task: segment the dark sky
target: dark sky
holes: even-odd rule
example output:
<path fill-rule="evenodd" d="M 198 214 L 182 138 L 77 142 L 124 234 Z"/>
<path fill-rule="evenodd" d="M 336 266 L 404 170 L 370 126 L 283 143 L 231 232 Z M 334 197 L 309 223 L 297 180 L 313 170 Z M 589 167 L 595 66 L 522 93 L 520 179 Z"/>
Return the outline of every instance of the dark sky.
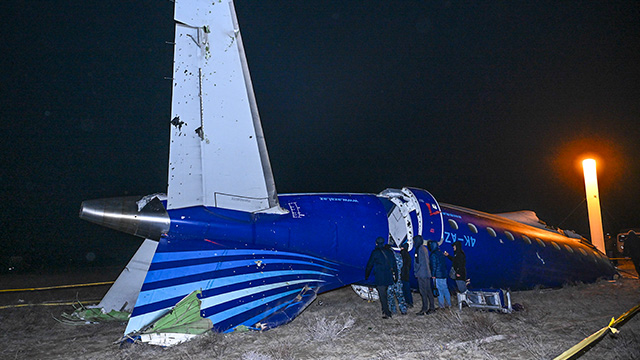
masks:
<path fill-rule="evenodd" d="M 599 180 L 605 231 L 615 233 L 623 227 L 640 227 L 640 3 L 636 1 L 543 1 L 530 2 L 480 1 L 297 1 L 237 0 L 237 10 L 278 192 L 379 192 L 388 187 L 414 186 L 429 190 L 439 201 L 491 212 L 533 210 L 548 223 L 589 235 L 581 169 L 575 165 L 583 152 L 591 152 L 600 158 Z M 80 221 L 76 215 L 83 199 L 166 192 L 171 86 L 172 64 L 173 3 L 163 0 L 126 2 L 30 0 L 1 2 L 0 121 L 2 132 L 0 163 L 1 272 L 13 264 L 24 270 L 53 266 L 124 263 L 140 243 L 136 238 Z"/>

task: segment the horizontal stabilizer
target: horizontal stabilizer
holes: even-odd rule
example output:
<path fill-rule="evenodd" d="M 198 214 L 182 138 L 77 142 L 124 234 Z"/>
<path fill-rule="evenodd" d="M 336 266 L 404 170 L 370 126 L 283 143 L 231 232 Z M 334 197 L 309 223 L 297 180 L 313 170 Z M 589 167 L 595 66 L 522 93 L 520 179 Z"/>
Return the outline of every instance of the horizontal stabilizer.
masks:
<path fill-rule="evenodd" d="M 152 240 L 146 239 L 137 251 L 103 298 L 97 306 L 107 313 L 113 310 L 120 311 L 132 312 L 134 306 L 158 244 L 158 242 Z"/>

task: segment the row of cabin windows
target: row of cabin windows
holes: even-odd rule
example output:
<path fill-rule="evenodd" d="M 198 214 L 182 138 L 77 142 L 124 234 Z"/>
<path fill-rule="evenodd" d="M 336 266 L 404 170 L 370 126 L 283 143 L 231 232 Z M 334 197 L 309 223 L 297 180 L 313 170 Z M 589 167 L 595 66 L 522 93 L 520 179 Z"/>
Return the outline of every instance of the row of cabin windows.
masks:
<path fill-rule="evenodd" d="M 448 223 L 450 227 L 454 230 L 458 230 L 459 227 L 456 221 L 452 219 L 448 219 Z M 467 223 L 468 228 L 472 233 L 477 234 L 479 231 L 475 225 L 471 223 Z M 505 230 L 504 232 L 506 237 L 511 241 L 515 241 L 515 236 L 510 232 Z M 491 237 L 497 237 L 496 231 L 490 227 L 485 228 Z M 545 247 L 548 245 L 541 239 L 536 237 L 535 240 L 540 247 Z M 521 235 L 523 241 L 530 245 L 532 244 L 531 239 L 525 235 Z M 564 244 L 564 246 L 569 253 L 574 253 L 574 249 L 570 246 L 568 244 Z M 560 251 L 561 247 L 555 242 L 551 240 L 551 244 L 556 250 Z M 588 256 L 588 253 L 582 248 L 577 248 L 583 256 Z M 598 256 L 592 253 L 595 261 L 597 262 Z"/>

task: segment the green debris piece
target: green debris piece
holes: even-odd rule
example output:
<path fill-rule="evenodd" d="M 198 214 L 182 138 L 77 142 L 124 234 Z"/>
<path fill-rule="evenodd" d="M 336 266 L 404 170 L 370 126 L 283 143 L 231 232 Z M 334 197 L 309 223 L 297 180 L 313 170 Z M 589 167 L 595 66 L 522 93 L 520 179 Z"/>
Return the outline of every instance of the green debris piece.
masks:
<path fill-rule="evenodd" d="M 71 314 L 62 313 L 62 318 L 69 322 L 73 322 L 77 323 L 82 322 L 98 323 L 103 322 L 117 321 L 122 322 L 129 321 L 130 313 L 122 311 L 113 310 L 108 313 L 105 313 L 102 308 L 83 308 L 78 309 Z"/>
<path fill-rule="evenodd" d="M 241 332 L 246 332 L 250 330 L 247 326 L 243 325 L 238 325 L 238 326 L 234 328 L 234 332 L 243 333 Z"/>
<path fill-rule="evenodd" d="M 201 289 L 191 293 L 175 305 L 173 309 L 154 323 L 147 329 L 142 332 L 143 334 L 156 333 L 178 333 L 198 335 L 212 329 L 213 325 L 212 320 L 203 318 L 200 313 L 201 300 L 197 296 L 201 294 Z"/>
<path fill-rule="evenodd" d="M 154 330 L 150 332 L 161 333 L 175 333 L 186 334 L 199 335 L 211 330 L 213 325 L 210 319 L 201 318 L 197 320 L 190 323 L 177 325 L 172 327 L 168 327 Z"/>

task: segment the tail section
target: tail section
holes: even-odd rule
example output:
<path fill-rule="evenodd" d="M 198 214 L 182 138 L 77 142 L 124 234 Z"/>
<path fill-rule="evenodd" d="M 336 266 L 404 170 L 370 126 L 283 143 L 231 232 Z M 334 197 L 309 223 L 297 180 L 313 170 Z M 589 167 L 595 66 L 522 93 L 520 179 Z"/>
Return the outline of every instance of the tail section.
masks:
<path fill-rule="evenodd" d="M 141 197 L 137 196 L 103 199 L 99 199 L 83 201 L 79 215 L 81 219 L 103 226 L 144 238 L 155 240 L 159 240 L 161 236 L 169 231 L 170 225 L 170 219 L 163 203 L 166 199 L 164 194 L 154 194 Z"/>
<path fill-rule="evenodd" d="M 313 301 L 318 293 L 363 280 L 364 268 L 375 238 L 391 234 L 397 245 L 405 241 L 410 243 L 414 233 L 428 232 L 435 239 L 442 238 L 442 216 L 433 196 L 423 191 L 389 191 L 380 196 L 369 194 L 303 194 L 280 197 L 291 213 L 280 207 L 258 114 L 233 3 L 218 1 L 178 0 L 175 9 L 176 21 L 168 195 L 88 201 L 83 204 L 81 218 L 128 233 L 159 241 L 125 330 L 126 337 L 146 336 L 151 341 L 180 341 L 209 326 L 216 331 L 231 331 L 242 326 L 261 330 L 275 327 L 291 321 Z M 175 320 L 185 307 L 188 311 L 189 324 Z M 158 332 L 186 334 L 162 336 Z"/>
<path fill-rule="evenodd" d="M 169 241 L 162 240 L 151 265 L 124 334 L 134 334 L 165 314 L 179 301 L 195 289 L 201 289 L 201 316 L 211 320 L 214 330 L 221 332 L 230 331 L 241 325 L 251 328 L 268 329 L 290 321 L 312 302 L 321 287 L 336 287 L 338 270 L 337 264 L 321 259 L 297 253 L 254 249 L 242 250 L 228 249 L 206 250 L 203 243 L 189 243 L 199 249 L 188 250 L 184 244 L 174 245 Z"/>
<path fill-rule="evenodd" d="M 175 18 L 176 22 L 172 106 L 172 126 L 170 150 L 167 210 L 201 205 L 250 212 L 264 211 L 271 212 L 284 212 L 279 206 L 273 177 L 263 134 L 233 3 L 226 1 L 179 0 L 175 6 Z"/>

